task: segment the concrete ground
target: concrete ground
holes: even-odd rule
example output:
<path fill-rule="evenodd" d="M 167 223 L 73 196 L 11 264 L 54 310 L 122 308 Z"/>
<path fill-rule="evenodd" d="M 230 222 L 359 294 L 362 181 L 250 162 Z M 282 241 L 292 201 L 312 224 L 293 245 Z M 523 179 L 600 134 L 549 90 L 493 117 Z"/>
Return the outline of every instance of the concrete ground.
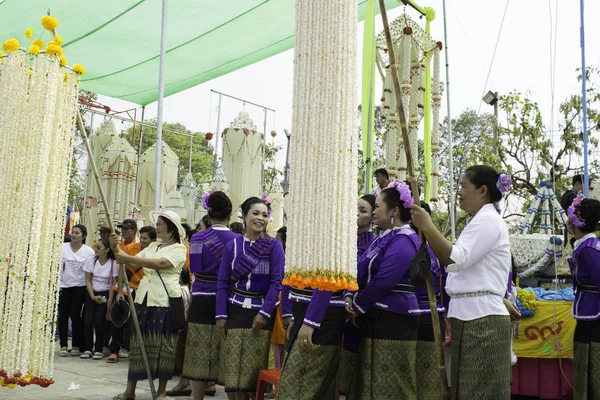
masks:
<path fill-rule="evenodd" d="M 42 388 L 37 385 L 33 385 L 11 389 L 4 387 L 0 387 L 0 399 L 35 399 L 54 400 L 71 399 L 94 400 L 112 400 L 114 396 L 123 392 L 126 386 L 128 363 L 127 359 L 121 359 L 117 364 L 109 364 L 104 360 L 81 359 L 77 357 L 58 357 L 58 346 L 54 360 L 54 373 L 53 378 L 55 383 L 47 388 Z M 136 393 L 136 400 L 152 400 L 148 381 L 139 381 Z M 211 399 L 227 399 L 222 386 L 217 386 L 217 394 Z M 175 376 L 167 385 L 167 389 L 174 387 L 180 378 Z M 68 390 L 72 383 L 80 387 L 76 390 Z M 172 399 L 189 400 L 193 397 L 173 397 Z M 158 387 L 157 379 L 154 386 Z M 206 399 L 212 398 L 206 395 Z"/>

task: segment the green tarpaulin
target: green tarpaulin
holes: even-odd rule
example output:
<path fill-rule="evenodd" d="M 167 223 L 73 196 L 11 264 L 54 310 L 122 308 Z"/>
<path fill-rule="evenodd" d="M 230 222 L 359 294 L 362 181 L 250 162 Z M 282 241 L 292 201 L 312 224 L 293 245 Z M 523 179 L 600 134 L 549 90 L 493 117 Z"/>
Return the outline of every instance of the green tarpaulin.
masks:
<path fill-rule="evenodd" d="M 49 32 L 44 32 L 39 21 L 49 8 L 59 22 L 57 31 L 64 39 L 64 53 L 70 65 L 81 62 L 88 72 L 82 79 L 82 89 L 144 105 L 157 100 L 160 29 L 162 1 L 158 0 L 44 0 L 0 0 L 0 42 L 15 36 L 27 48 L 30 41 L 25 38 L 24 30 L 29 27 L 34 27 L 34 39 L 50 40 Z M 165 76 L 165 96 L 179 92 L 292 48 L 294 41 L 294 0 L 168 0 Z M 364 17 L 367 0 L 359 0 L 359 21 Z M 385 0 L 389 9 L 402 4 L 396 0 Z M 310 0 L 316 2 L 333 0 Z"/>

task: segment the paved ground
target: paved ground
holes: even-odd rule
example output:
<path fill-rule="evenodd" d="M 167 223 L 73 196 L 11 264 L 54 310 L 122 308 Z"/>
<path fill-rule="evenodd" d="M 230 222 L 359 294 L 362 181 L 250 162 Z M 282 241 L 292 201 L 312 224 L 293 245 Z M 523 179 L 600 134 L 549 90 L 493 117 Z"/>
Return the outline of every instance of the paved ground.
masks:
<path fill-rule="evenodd" d="M 0 387 L 0 399 L 35 399 L 54 400 L 71 399 L 94 400 L 112 400 L 113 396 L 123 392 L 126 386 L 128 363 L 126 359 L 114 364 L 109 364 L 102 360 L 84 360 L 74 357 L 60 357 L 56 355 L 54 361 L 54 384 L 47 388 L 42 388 L 36 385 L 11 389 Z M 151 400 L 152 398 L 147 380 L 139 383 L 136 393 L 136 400 Z M 212 399 L 227 399 L 222 387 L 217 386 L 217 395 Z M 177 384 L 179 378 L 175 377 L 167 386 L 168 390 Z M 68 390 L 72 382 L 79 386 L 79 390 Z M 171 399 L 189 400 L 193 397 L 175 397 Z M 155 386 L 158 387 L 158 381 L 155 381 Z"/>

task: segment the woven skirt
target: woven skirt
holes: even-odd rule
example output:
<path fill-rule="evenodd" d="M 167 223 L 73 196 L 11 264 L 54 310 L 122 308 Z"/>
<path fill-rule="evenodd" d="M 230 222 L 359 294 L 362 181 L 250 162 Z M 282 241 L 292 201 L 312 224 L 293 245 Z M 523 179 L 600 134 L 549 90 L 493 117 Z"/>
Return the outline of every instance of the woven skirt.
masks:
<path fill-rule="evenodd" d="M 144 299 L 142 304 L 135 304 L 135 306 L 152 376 L 152 379 L 170 380 L 173 376 L 177 336 L 171 331 L 170 314 L 170 307 L 147 307 L 147 298 Z M 132 333 L 130 348 L 128 377 L 128 381 L 136 381 L 148 379 L 148 377 L 135 330 Z"/>
<path fill-rule="evenodd" d="M 185 347 L 186 349 L 182 375 L 186 378 L 196 381 L 216 381 L 219 374 L 219 356 L 221 349 L 221 340 L 216 331 L 216 322 L 215 318 L 216 310 L 216 296 L 194 296 L 191 303 L 188 314 L 188 319 L 187 338 Z"/>
<path fill-rule="evenodd" d="M 309 400 L 313 399 L 330 400 L 336 399 L 336 377 L 338 369 L 340 351 L 346 316 L 345 308 L 329 306 L 319 328 L 315 328 L 312 338 L 313 347 L 309 350 L 302 350 L 295 341 L 302 325 L 309 303 L 292 302 L 293 312 L 295 322 L 290 333 L 290 339 L 286 345 L 287 354 L 280 378 L 278 400 Z"/>
<path fill-rule="evenodd" d="M 347 400 L 356 400 L 416 399 L 417 386 L 416 379 L 416 351 L 420 317 L 396 314 L 378 309 L 372 308 L 360 317 L 361 336 L 358 354 L 360 362 L 356 365 L 353 382 Z"/>
<path fill-rule="evenodd" d="M 358 349 L 360 341 L 360 329 L 352 324 L 352 322 L 348 320 L 345 327 L 343 337 L 343 343 L 337 377 L 338 390 L 341 395 L 347 395 L 350 389 L 356 363 Z"/>
<path fill-rule="evenodd" d="M 259 310 L 242 308 L 236 305 L 228 304 L 228 327 L 226 339 L 222 346 L 220 357 L 219 383 L 225 386 L 225 392 L 255 392 L 258 379 L 258 375 L 261 370 L 268 368 L 269 351 L 271 345 L 270 341 L 274 324 L 274 312 L 264 328 L 258 332 L 252 332 L 252 323 Z"/>
<path fill-rule="evenodd" d="M 512 324 L 509 316 L 497 315 L 492 315 L 469 321 L 464 321 L 453 318 L 451 322 L 452 337 L 451 358 L 451 396 L 453 400 L 462 399 L 491 399 L 495 400 L 510 399 L 511 379 L 511 336 Z"/>
<path fill-rule="evenodd" d="M 589 400 L 600 399 L 600 320 L 592 321 L 582 321 L 578 320 L 574 335 L 574 398 L 578 400 Z"/>
<path fill-rule="evenodd" d="M 438 367 L 437 354 L 431 316 L 430 314 L 425 314 L 420 316 L 420 321 L 417 345 L 417 366 L 416 370 L 417 384 L 417 399 L 421 400 L 437 399 L 441 398 L 441 394 L 440 373 Z M 445 331 L 445 321 L 443 315 L 439 314 L 439 320 L 442 335 Z"/>

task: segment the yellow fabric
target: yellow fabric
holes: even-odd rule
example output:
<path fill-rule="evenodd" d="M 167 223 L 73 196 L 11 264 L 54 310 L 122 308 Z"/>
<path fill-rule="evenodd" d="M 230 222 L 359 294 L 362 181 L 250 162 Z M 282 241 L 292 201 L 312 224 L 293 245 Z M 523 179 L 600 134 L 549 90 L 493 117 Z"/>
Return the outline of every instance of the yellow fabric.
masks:
<path fill-rule="evenodd" d="M 576 320 L 571 317 L 572 302 L 560 301 L 556 303 L 556 331 L 554 327 L 554 301 L 538 301 L 534 316 L 529 318 L 524 318 L 514 324 L 513 329 L 513 349 L 517 357 L 540 358 L 558 358 L 558 349 L 560 346 L 561 358 L 573 358 L 573 337 L 576 325 Z M 557 337 L 554 332 L 558 333 Z"/>
<path fill-rule="evenodd" d="M 169 307 L 168 297 L 182 297 L 179 283 L 181 271 L 185 263 L 186 257 L 186 247 L 182 244 L 175 244 L 159 248 L 157 243 L 155 242 L 150 244 L 147 248 L 141 251 L 136 257 L 157 259 L 166 258 L 173 266 L 172 268 L 162 269 L 160 274 L 170 296 L 166 293 L 160 278 L 155 270 L 144 268 L 144 276 L 140 283 L 135 302 L 141 305 L 144 299 L 147 295 L 147 307 Z"/>

